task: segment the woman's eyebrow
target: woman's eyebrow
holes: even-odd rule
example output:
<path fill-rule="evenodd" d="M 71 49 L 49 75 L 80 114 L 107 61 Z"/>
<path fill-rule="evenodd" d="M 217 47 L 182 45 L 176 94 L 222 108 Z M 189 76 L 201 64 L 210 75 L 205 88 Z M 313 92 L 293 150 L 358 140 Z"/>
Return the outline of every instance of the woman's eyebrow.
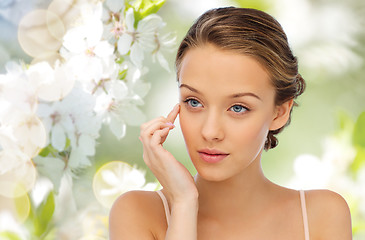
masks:
<path fill-rule="evenodd" d="M 201 92 L 196 89 L 186 84 L 180 84 L 179 87 L 180 88 L 184 87 L 190 90 L 191 91 L 195 92 L 196 93 L 201 94 L 199 93 Z"/>
<path fill-rule="evenodd" d="M 238 93 L 230 95 L 231 98 L 237 98 L 245 96 L 251 96 L 256 98 L 261 101 L 263 100 L 257 95 L 251 92 L 241 92 L 243 93 Z"/>
<path fill-rule="evenodd" d="M 263 100 L 257 95 L 251 92 L 243 92 L 241 93 L 236 93 L 229 96 L 229 98 L 237 98 L 241 97 L 248 96 L 254 97 L 261 101 Z M 186 84 L 181 84 L 180 83 L 179 88 L 183 88 L 184 87 L 188 89 L 193 92 L 200 94 L 201 94 L 200 91 Z"/>

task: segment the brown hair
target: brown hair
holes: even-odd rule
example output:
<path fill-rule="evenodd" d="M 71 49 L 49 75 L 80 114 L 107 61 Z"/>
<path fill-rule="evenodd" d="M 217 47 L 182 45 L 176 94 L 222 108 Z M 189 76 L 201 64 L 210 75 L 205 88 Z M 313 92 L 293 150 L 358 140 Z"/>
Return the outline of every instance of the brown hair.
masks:
<path fill-rule="evenodd" d="M 201 15 L 191 27 L 182 41 L 177 52 L 175 64 L 178 78 L 183 58 L 188 50 L 209 43 L 223 50 L 227 50 L 254 57 L 257 60 L 266 68 L 271 78 L 272 83 L 276 90 L 275 104 L 279 105 L 302 94 L 305 88 L 305 84 L 304 80 L 298 72 L 298 63 L 289 46 L 286 35 L 278 21 L 268 14 L 259 10 L 243 8 L 228 7 L 226 8 L 219 8 L 210 10 Z M 291 115 L 291 111 L 289 119 L 285 125 L 277 130 L 269 131 L 265 145 L 265 150 L 276 147 L 278 143 L 278 141 L 275 135 L 282 131 L 284 127 L 290 123 Z M 293 104 L 297 107 L 297 102 Z"/>

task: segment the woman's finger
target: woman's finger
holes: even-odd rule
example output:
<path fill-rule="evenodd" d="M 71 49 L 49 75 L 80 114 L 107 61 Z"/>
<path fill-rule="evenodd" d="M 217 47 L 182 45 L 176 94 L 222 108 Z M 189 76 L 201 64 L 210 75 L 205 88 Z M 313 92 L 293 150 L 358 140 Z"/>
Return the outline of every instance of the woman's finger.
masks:
<path fill-rule="evenodd" d="M 178 103 L 168 115 L 166 118 L 161 116 L 152 120 L 141 125 L 140 129 L 141 131 L 141 136 L 143 132 L 144 133 L 148 132 L 152 133 L 153 131 L 150 130 L 156 129 L 157 130 L 156 126 L 158 126 L 158 124 L 162 124 L 160 129 L 165 128 L 163 127 L 169 126 L 174 127 L 173 123 L 175 120 L 179 112 L 180 106 L 179 108 L 179 104 Z"/>
<path fill-rule="evenodd" d="M 142 124 L 140 127 L 141 132 L 145 130 L 146 128 L 150 128 L 149 127 L 157 122 L 167 122 L 166 118 L 162 116 L 161 116 L 157 118 L 156 118 Z"/>
<path fill-rule="evenodd" d="M 171 129 L 174 128 L 173 124 L 166 122 L 156 121 L 152 123 L 151 124 L 141 131 L 140 135 L 142 139 L 142 140 L 150 138 L 157 130 L 161 130 L 162 129 L 167 128 Z"/>
<path fill-rule="evenodd" d="M 170 130 L 170 127 L 166 127 L 160 130 L 156 130 L 153 135 L 151 139 L 151 146 L 156 146 L 160 147 L 162 145 L 166 138 Z"/>
<path fill-rule="evenodd" d="M 179 113 L 180 109 L 180 105 L 178 104 L 177 103 L 171 112 L 170 112 L 166 118 L 168 122 L 172 123 L 173 124 L 176 118 Z"/>

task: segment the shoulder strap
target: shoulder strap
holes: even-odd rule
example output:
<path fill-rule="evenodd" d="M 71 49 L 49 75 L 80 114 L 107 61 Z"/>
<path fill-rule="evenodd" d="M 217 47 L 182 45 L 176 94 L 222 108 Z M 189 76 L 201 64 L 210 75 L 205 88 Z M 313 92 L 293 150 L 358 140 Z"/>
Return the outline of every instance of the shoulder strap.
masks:
<path fill-rule="evenodd" d="M 169 225 L 170 213 L 169 207 L 167 201 L 167 200 L 163 193 L 161 192 L 163 191 L 158 190 L 157 192 L 161 199 L 163 203 L 164 208 L 166 217 L 167 225 Z"/>
<path fill-rule="evenodd" d="M 300 196 L 302 212 L 303 221 L 305 237 L 305 240 L 309 240 L 309 232 L 308 221 L 306 205 L 305 194 L 304 190 L 300 190 Z"/>

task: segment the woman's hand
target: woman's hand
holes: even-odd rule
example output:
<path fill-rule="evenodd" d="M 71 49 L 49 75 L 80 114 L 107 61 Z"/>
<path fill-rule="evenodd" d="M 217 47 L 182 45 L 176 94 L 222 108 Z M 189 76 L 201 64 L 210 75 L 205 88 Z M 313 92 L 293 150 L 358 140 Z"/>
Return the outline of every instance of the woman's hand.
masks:
<path fill-rule="evenodd" d="M 181 163 L 176 160 L 172 154 L 163 148 L 163 144 L 167 137 L 170 130 L 174 128 L 173 124 L 180 111 L 180 107 L 178 103 L 167 117 L 160 117 L 143 124 L 141 127 L 140 139 L 143 145 L 143 150 L 144 152 L 143 157 L 146 164 L 149 167 L 166 191 L 167 196 L 172 204 L 186 201 L 197 200 L 198 194 L 194 180 L 189 172 Z"/>

